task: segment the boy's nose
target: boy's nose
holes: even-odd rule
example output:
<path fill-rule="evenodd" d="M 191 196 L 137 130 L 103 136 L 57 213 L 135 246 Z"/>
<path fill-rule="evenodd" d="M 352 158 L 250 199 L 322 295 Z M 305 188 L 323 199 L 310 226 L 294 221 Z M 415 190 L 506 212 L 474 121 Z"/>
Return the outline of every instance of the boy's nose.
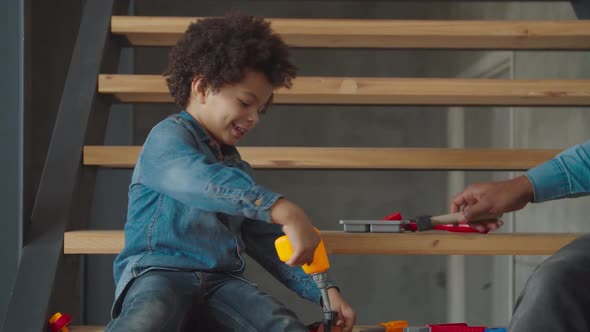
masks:
<path fill-rule="evenodd" d="M 251 123 L 255 125 L 257 124 L 259 120 L 259 116 L 258 111 L 254 110 L 256 111 L 250 112 L 250 113 L 248 117 L 248 121 Z"/>

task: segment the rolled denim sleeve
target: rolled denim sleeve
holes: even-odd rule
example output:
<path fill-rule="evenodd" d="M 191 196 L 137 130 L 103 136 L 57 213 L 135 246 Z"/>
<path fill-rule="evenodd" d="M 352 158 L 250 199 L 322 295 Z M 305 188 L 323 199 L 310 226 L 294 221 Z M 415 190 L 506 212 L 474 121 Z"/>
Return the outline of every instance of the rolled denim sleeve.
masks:
<path fill-rule="evenodd" d="M 220 163 L 208 161 L 205 154 L 198 149 L 194 138 L 190 132 L 172 120 L 168 120 L 160 123 L 151 131 L 144 145 L 137 162 L 138 182 L 156 191 L 167 195 L 187 205 L 197 207 L 206 211 L 221 212 L 230 215 L 239 215 L 254 219 L 270 222 L 270 207 L 282 196 L 255 183 L 251 176 L 240 169 L 233 167 L 228 167 Z"/>
<path fill-rule="evenodd" d="M 292 267 L 285 264 L 279 259 L 274 246 L 274 241 L 284 234 L 281 230 L 281 226 L 268 224 L 255 220 L 246 219 L 242 225 L 242 238 L 246 246 L 246 253 L 251 257 L 283 284 L 301 297 L 317 304 L 320 304 L 321 296 L 320 292 L 311 275 L 307 275 L 301 267 Z M 328 288 L 337 287 L 335 283 L 330 279 L 328 282 Z"/>
<path fill-rule="evenodd" d="M 526 175 L 533 185 L 534 193 L 534 202 L 542 202 L 561 198 L 582 196 L 590 194 L 590 140 L 572 147 L 562 152 L 552 159 L 536 167 L 529 170 Z"/>

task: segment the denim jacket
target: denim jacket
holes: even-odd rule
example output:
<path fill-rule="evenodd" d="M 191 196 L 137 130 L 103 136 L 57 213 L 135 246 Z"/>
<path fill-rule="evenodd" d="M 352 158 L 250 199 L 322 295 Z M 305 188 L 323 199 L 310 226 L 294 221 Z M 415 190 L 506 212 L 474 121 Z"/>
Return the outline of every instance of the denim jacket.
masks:
<path fill-rule="evenodd" d="M 167 118 L 154 127 L 148 136 L 137 161 L 129 189 L 128 213 L 125 228 L 125 246 L 114 261 L 114 276 L 116 284 L 116 298 L 112 314 L 116 316 L 122 301 L 121 295 L 135 278 L 150 270 L 156 269 L 213 272 L 239 276 L 244 271 L 245 265 L 241 255 L 244 251 L 284 284 L 300 296 L 316 303 L 320 302 L 320 293 L 311 277 L 305 274 L 300 267 L 289 267 L 278 259 L 274 246 L 274 240 L 282 235 L 281 226 L 270 223 L 270 207 L 282 196 L 254 183 L 251 166 L 242 159 L 234 146 L 219 146 L 189 114 L 184 111 Z"/>
<path fill-rule="evenodd" d="M 590 194 L 590 140 L 572 147 L 562 152 L 552 159 L 536 167 L 529 170 L 526 174 L 533 186 L 534 190 L 534 202 L 540 202 L 567 197 L 576 197 Z"/>

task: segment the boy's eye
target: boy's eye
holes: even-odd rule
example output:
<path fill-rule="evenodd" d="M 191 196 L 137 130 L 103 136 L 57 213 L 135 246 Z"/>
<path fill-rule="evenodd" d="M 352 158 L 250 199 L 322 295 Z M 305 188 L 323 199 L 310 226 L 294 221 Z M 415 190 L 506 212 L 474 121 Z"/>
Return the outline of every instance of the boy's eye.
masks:
<path fill-rule="evenodd" d="M 247 108 L 251 106 L 251 104 L 244 101 L 240 99 L 238 99 L 239 102 L 242 107 Z M 262 115 L 267 113 L 268 106 L 266 104 L 264 107 L 259 110 L 258 109 L 258 114 L 260 114 Z"/>

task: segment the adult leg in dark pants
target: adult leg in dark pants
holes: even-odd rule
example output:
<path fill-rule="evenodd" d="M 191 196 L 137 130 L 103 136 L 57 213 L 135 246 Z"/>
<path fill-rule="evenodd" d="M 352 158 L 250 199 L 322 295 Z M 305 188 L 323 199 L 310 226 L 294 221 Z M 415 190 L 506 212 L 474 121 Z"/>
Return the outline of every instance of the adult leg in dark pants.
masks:
<path fill-rule="evenodd" d="M 509 330 L 513 332 L 586 332 L 590 330 L 590 235 L 585 235 L 574 241 L 543 262 L 533 273 L 527 282 L 516 304 Z"/>

